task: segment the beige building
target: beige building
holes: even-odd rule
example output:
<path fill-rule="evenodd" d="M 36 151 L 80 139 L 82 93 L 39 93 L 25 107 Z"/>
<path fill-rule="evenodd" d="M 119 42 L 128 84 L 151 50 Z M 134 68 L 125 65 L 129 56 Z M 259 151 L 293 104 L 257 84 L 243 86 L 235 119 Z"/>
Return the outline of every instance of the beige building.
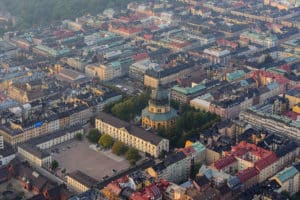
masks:
<path fill-rule="evenodd" d="M 84 192 L 90 189 L 97 184 L 97 180 L 96 180 L 93 178 L 78 170 L 75 171 L 71 173 L 66 176 L 67 180 L 67 185 L 80 192 Z"/>
<path fill-rule="evenodd" d="M 85 72 L 87 76 L 92 77 L 97 77 L 102 81 L 108 81 L 118 77 L 122 76 L 122 68 L 120 64 L 114 63 L 110 63 L 105 65 L 101 64 L 91 64 L 86 66 L 85 68 Z"/>
<path fill-rule="evenodd" d="M 96 117 L 95 124 L 96 128 L 101 132 L 109 135 L 115 139 L 120 141 L 131 147 L 135 148 L 140 151 L 147 153 L 157 158 L 162 151 L 169 151 L 169 141 L 160 137 L 153 133 L 145 131 L 145 130 L 136 126 L 132 125 L 113 116 L 102 112 Z"/>
<path fill-rule="evenodd" d="M 93 114 L 91 108 L 84 106 L 79 106 L 75 108 L 64 113 L 60 113 L 60 118 L 53 116 L 49 117 L 49 119 L 45 119 L 41 122 L 37 122 L 30 126 L 25 126 L 22 124 L 17 124 L 10 122 L 10 124 L 0 125 L 0 135 L 2 135 L 5 141 L 12 145 L 15 145 L 46 134 L 70 127 L 73 127 L 77 125 L 81 125 L 87 122 Z"/>
<path fill-rule="evenodd" d="M 169 155 L 163 162 L 159 163 L 154 166 L 147 169 L 147 173 L 151 176 L 155 178 L 162 179 L 164 179 L 168 181 L 176 183 L 180 183 L 188 180 L 191 170 L 191 163 L 192 157 L 188 156 L 187 156 L 182 152 L 176 152 L 176 153 Z"/>
<path fill-rule="evenodd" d="M 75 134 L 79 134 L 83 135 L 84 133 L 84 129 L 80 126 L 76 126 L 78 127 L 73 127 L 69 129 L 64 130 L 60 130 L 49 134 L 38 137 L 31 140 L 30 139 L 30 144 L 34 145 L 39 148 L 42 149 L 48 149 L 55 145 L 57 145 L 70 140 L 74 138 L 77 135 Z"/>
<path fill-rule="evenodd" d="M 23 158 L 31 163 L 40 167 L 49 167 L 52 161 L 52 159 L 51 155 L 47 152 L 42 150 L 37 147 L 30 144 L 23 144 L 19 146 L 18 147 L 18 152 Z"/>

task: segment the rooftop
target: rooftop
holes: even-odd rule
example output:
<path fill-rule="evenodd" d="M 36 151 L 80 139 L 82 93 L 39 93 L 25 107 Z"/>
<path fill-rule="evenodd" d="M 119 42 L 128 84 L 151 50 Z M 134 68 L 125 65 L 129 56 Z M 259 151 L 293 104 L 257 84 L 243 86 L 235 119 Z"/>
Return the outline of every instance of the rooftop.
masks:
<path fill-rule="evenodd" d="M 78 170 L 77 170 L 69 174 L 68 175 L 68 176 L 86 186 L 90 188 L 96 185 L 97 184 L 97 180 Z"/>
<path fill-rule="evenodd" d="M 98 116 L 96 118 L 117 128 L 124 128 L 131 134 L 146 141 L 150 142 L 155 145 L 159 144 L 163 139 L 157 135 L 150 132 L 148 132 L 143 129 L 129 123 L 125 121 L 118 119 L 118 118 L 106 113 L 102 112 L 100 112 Z"/>
<path fill-rule="evenodd" d="M 293 166 L 290 167 L 286 168 L 275 175 L 274 178 L 278 179 L 281 183 L 279 184 L 282 184 L 286 182 L 288 180 L 292 178 L 297 174 L 300 172 Z"/>
<path fill-rule="evenodd" d="M 27 144 L 22 144 L 17 148 L 20 148 L 37 157 L 40 159 L 42 159 L 50 156 L 51 155 L 47 152 L 33 145 L 26 143 Z"/>

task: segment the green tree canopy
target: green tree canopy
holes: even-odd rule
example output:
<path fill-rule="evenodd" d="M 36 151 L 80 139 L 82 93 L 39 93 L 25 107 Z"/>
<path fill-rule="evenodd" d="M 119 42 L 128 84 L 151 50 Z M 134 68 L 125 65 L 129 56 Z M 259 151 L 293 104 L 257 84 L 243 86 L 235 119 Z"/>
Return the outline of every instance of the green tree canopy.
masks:
<path fill-rule="evenodd" d="M 100 134 L 100 133 L 98 129 L 91 129 L 88 134 L 87 136 L 88 140 L 92 143 L 97 143 L 101 135 Z"/>
<path fill-rule="evenodd" d="M 130 163 L 131 165 L 135 164 L 135 162 L 139 160 L 141 157 L 139 154 L 138 150 L 137 150 L 133 148 L 129 148 L 127 152 L 126 153 L 126 158 Z"/>
<path fill-rule="evenodd" d="M 80 141 L 82 140 L 82 134 L 80 133 L 76 133 L 75 138 Z"/>
<path fill-rule="evenodd" d="M 197 110 L 193 108 L 188 105 L 180 105 L 180 114 L 176 121 L 175 125 L 171 128 L 167 129 L 162 129 L 158 130 L 158 134 L 161 136 L 170 140 L 170 145 L 173 147 L 181 147 L 184 145 L 185 141 L 192 137 L 193 135 L 198 134 L 202 131 L 211 127 L 217 122 L 221 119 L 216 114 L 199 110 Z"/>
<path fill-rule="evenodd" d="M 51 164 L 51 170 L 56 170 L 57 169 L 59 165 L 58 161 L 54 160 L 53 160 Z"/>
<path fill-rule="evenodd" d="M 123 142 L 117 141 L 113 144 L 112 148 L 112 152 L 117 155 L 121 155 L 125 154 L 128 149 L 128 148 Z"/>
<path fill-rule="evenodd" d="M 132 120 L 136 115 L 140 114 L 142 109 L 146 107 L 148 103 L 149 95 L 148 93 L 143 93 L 138 96 L 128 98 L 123 100 L 123 101 L 116 104 L 112 106 L 111 111 L 112 114 L 119 118 L 123 120 L 128 121 Z"/>
<path fill-rule="evenodd" d="M 107 148 L 108 148 L 112 147 L 112 146 L 114 142 L 113 138 L 109 135 L 108 134 L 104 134 L 100 137 L 99 142 L 99 143 L 102 147 Z"/>
<path fill-rule="evenodd" d="M 103 0 L 1 0 L 2 7 L 14 15 L 18 17 L 19 21 L 19 26 L 24 27 L 29 27 L 33 25 L 47 24 L 58 20 L 69 19 L 73 19 L 88 13 L 94 15 L 99 13 L 103 11 L 104 9 L 113 7 L 124 8 L 127 4 L 134 0 L 109 0 L 111 1 Z"/>

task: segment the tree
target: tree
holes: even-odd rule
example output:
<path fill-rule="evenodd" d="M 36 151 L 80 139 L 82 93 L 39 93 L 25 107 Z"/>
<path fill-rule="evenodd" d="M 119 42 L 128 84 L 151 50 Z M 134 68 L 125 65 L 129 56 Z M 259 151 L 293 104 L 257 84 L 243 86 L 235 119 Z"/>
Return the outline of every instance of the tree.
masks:
<path fill-rule="evenodd" d="M 113 144 L 112 148 L 112 152 L 117 155 L 121 155 L 125 154 L 128 149 L 128 148 L 123 142 L 117 141 Z"/>
<path fill-rule="evenodd" d="M 100 134 L 98 129 L 91 129 L 88 134 L 87 136 L 88 140 L 92 143 L 97 143 L 100 137 Z"/>
<path fill-rule="evenodd" d="M 0 3 L 1 3 L 0 7 L 3 8 L 18 18 L 18 20 L 20 28 L 29 27 L 33 25 L 46 24 L 59 20 L 68 19 L 66 18 L 73 19 L 83 15 L 87 13 L 97 14 L 107 8 L 116 7 L 124 7 L 133 0 L 112 0 L 108 1 L 104 0 L 84 0 L 86 1 L 78 0 L 28 0 L 24 1 L 16 0 L 1 0 Z"/>
<path fill-rule="evenodd" d="M 136 115 L 140 114 L 141 110 L 147 106 L 149 95 L 148 93 L 143 93 L 138 96 L 126 98 L 122 101 L 113 105 L 110 110 L 113 115 L 123 120 L 128 121 L 132 120 Z M 106 112 L 108 112 L 108 111 L 106 108 Z"/>
<path fill-rule="evenodd" d="M 76 133 L 75 136 L 76 139 L 80 141 L 82 140 L 82 134 L 80 133 Z"/>
<path fill-rule="evenodd" d="M 51 164 L 51 170 L 53 170 L 53 171 L 57 169 L 59 165 L 58 161 L 54 160 L 53 160 Z"/>
<path fill-rule="evenodd" d="M 199 172 L 200 167 L 201 169 L 201 164 L 199 163 L 197 163 L 192 166 L 191 174 L 191 178 L 194 179 Z"/>
<path fill-rule="evenodd" d="M 109 148 L 112 147 L 112 146 L 114 142 L 113 138 L 109 135 L 107 134 L 105 134 L 101 136 L 99 140 L 99 144 L 103 147 L 105 148 Z"/>
<path fill-rule="evenodd" d="M 137 150 L 133 148 L 129 148 L 127 152 L 126 153 L 126 159 L 131 163 L 129 164 L 134 165 L 136 161 L 138 161 L 141 157 L 139 154 L 138 150 Z"/>

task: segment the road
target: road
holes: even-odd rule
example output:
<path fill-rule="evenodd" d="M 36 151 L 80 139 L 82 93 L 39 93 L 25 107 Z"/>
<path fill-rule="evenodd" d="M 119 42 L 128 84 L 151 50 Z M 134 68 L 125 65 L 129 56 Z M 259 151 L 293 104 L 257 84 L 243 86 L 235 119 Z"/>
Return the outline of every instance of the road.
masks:
<path fill-rule="evenodd" d="M 44 168 L 36 167 L 33 165 L 31 166 L 39 173 L 45 176 L 51 180 L 57 183 L 61 184 L 65 183 L 66 185 L 66 182 L 60 178 L 51 173 L 45 169 Z"/>

